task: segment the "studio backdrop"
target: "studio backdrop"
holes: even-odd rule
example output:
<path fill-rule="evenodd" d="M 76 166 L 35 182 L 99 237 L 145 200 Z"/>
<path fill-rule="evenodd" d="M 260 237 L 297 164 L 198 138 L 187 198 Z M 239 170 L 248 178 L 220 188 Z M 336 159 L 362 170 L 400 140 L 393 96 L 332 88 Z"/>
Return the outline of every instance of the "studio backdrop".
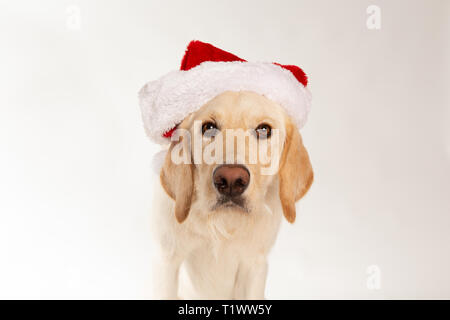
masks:
<path fill-rule="evenodd" d="M 158 176 L 152 169 L 152 157 L 161 148 L 146 137 L 138 103 L 138 91 L 145 83 L 179 67 L 181 56 L 189 40 L 196 39 L 211 43 L 252 61 L 265 61 L 299 65 L 307 73 L 312 94 L 312 107 L 307 125 L 301 131 L 315 171 L 315 182 L 307 195 L 297 206 L 297 220 L 293 226 L 283 221 L 279 236 L 270 256 L 266 295 L 270 299 L 347 298 L 377 299 L 450 298 L 450 0 L 245 1 L 49 1 L 1 1 L 0 13 L 0 279 L 0 298 L 146 299 L 150 297 L 152 258 L 154 252 L 150 224 L 153 207 L 151 199 L 153 185 Z"/>

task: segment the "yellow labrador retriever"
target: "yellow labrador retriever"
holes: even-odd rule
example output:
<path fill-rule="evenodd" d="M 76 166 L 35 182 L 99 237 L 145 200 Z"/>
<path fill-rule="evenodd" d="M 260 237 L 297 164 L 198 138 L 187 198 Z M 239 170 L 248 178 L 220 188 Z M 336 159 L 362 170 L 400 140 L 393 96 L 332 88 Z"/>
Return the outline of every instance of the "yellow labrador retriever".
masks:
<path fill-rule="evenodd" d="M 313 183 L 313 172 L 309 158 L 298 129 L 280 105 L 259 94 L 248 91 L 228 91 L 218 95 L 189 116 L 177 127 L 193 136 L 200 134 L 200 152 L 206 152 L 211 141 L 221 139 L 221 147 L 226 160 L 220 163 L 197 161 L 174 163 L 173 158 L 174 150 L 181 145 L 187 147 L 181 151 L 187 159 L 192 160 L 194 139 L 181 138 L 171 143 L 160 173 L 159 193 L 155 196 L 155 213 L 154 232 L 160 245 L 161 254 L 155 269 L 156 298 L 169 299 L 183 298 L 196 299 L 263 299 L 267 272 L 267 256 L 277 236 L 282 215 L 292 224 L 296 216 L 295 202 L 303 197 Z M 278 159 L 277 168 L 268 174 L 262 170 L 272 165 L 259 156 L 252 162 L 249 157 L 261 141 L 269 144 L 266 156 Z M 244 148 L 237 148 L 237 137 L 221 134 L 229 129 L 238 132 L 246 132 L 250 129 L 255 133 L 245 136 Z M 212 131 L 216 132 L 215 136 L 208 133 Z"/>

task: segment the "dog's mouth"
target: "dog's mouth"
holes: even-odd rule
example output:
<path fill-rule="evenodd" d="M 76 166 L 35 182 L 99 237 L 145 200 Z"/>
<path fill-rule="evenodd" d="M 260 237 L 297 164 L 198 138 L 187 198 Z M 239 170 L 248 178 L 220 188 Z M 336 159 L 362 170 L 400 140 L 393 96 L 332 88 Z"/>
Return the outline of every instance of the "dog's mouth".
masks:
<path fill-rule="evenodd" d="M 243 211 L 247 213 L 249 212 L 244 199 L 240 196 L 236 197 L 226 197 L 222 196 L 217 199 L 217 201 L 212 208 L 213 211 L 222 208 L 235 208 Z"/>

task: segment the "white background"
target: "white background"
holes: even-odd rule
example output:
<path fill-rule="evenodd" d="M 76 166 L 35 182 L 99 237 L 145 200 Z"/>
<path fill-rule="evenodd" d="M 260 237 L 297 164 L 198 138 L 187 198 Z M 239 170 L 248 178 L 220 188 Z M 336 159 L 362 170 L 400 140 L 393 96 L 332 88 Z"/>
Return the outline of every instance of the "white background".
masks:
<path fill-rule="evenodd" d="M 363 1 L 84 1 L 0 1 L 0 298 L 149 298 L 151 249 L 150 226 L 152 182 L 156 177 L 150 166 L 152 155 L 159 149 L 145 137 L 136 94 L 144 83 L 178 68 L 186 45 L 192 39 L 206 41 L 251 61 L 273 61 L 301 66 L 309 75 L 314 104 L 309 121 L 302 131 L 317 176 L 309 194 L 298 205 L 298 218 L 294 226 L 284 223 L 271 255 L 267 291 L 267 298 L 450 298 L 450 1 L 395 1 L 379 0 Z M 369 30 L 366 25 L 368 6 L 373 4 L 381 8 L 381 30 Z M 374 291 L 366 284 L 374 274 L 366 273 L 373 264 L 380 270 L 380 288 Z M 80 10 L 80 26 L 73 22 L 74 8 Z"/>

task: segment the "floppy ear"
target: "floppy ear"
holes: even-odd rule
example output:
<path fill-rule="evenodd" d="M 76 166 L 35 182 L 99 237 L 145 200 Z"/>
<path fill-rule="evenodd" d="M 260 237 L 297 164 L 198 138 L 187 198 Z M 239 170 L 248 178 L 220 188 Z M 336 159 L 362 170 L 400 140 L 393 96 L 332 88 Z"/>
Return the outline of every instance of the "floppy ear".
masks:
<path fill-rule="evenodd" d="M 279 193 L 284 215 L 288 222 L 293 223 L 296 217 L 295 202 L 301 199 L 309 189 L 313 181 L 313 172 L 308 153 L 303 145 L 303 143 L 299 132 L 296 126 L 288 119 L 286 127 L 286 138 L 282 155 L 280 161 L 280 168 L 278 173 L 279 177 Z"/>
<path fill-rule="evenodd" d="M 175 216 L 178 222 L 181 223 L 187 218 L 190 210 L 193 193 L 193 168 L 191 163 L 187 164 L 183 163 L 175 164 L 172 160 L 171 156 L 173 148 L 182 141 L 171 145 L 166 156 L 164 164 L 160 174 L 161 184 L 166 192 L 175 202 Z"/>

